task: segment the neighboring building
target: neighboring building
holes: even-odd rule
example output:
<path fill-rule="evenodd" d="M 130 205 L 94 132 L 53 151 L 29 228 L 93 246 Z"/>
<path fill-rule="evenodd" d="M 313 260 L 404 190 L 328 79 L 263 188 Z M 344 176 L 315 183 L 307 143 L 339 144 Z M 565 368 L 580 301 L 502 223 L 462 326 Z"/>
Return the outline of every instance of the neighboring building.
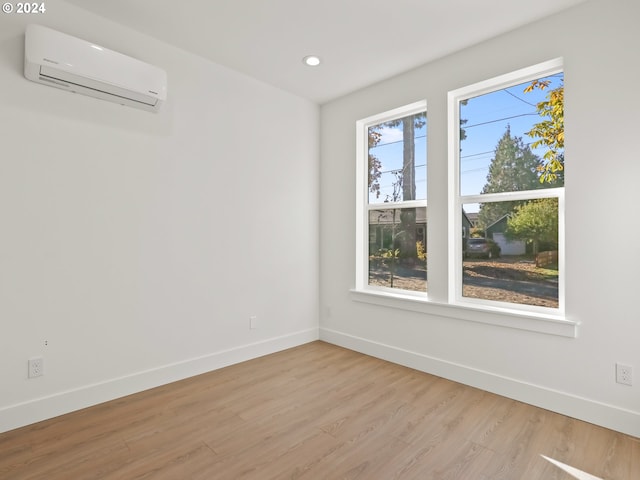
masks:
<path fill-rule="evenodd" d="M 469 213 L 463 211 L 463 215 L 467 217 L 466 220 L 470 223 L 471 227 L 477 227 L 477 224 L 479 212 L 467 212 Z M 463 222 L 465 221 L 463 218 Z"/>
<path fill-rule="evenodd" d="M 526 242 L 522 240 L 508 240 L 504 233 L 506 231 L 509 215 L 505 214 L 492 224 L 487 227 L 485 231 L 485 236 L 495 241 L 500 246 L 501 250 L 500 255 L 524 255 L 526 252 Z"/>
<path fill-rule="evenodd" d="M 399 232 L 400 222 L 400 214 L 393 209 L 380 209 L 369 211 L 369 251 L 374 252 L 383 248 L 392 248 L 394 233 L 394 228 Z M 426 247 L 427 242 L 426 231 L 427 227 L 426 208 L 416 208 L 416 217 L 415 226 L 416 242 L 420 241 Z"/>
<path fill-rule="evenodd" d="M 400 214 L 396 212 L 394 219 L 394 209 L 380 209 L 378 210 L 370 210 L 369 215 L 369 252 L 374 252 L 383 248 L 391 248 L 393 242 L 394 230 L 394 223 L 397 232 L 399 230 L 400 224 Z M 426 250 L 427 244 L 427 239 L 426 235 L 427 227 L 426 209 L 422 208 L 416 208 L 416 220 L 415 224 L 416 238 L 416 242 L 421 241 Z M 462 215 L 462 235 L 464 243 L 470 235 L 470 232 L 474 225 L 468 215 L 474 215 L 477 219 L 477 213 L 467 214 L 463 208 Z"/>
<path fill-rule="evenodd" d="M 477 219 L 477 212 L 467 214 L 463 208 L 462 211 L 462 235 L 463 239 L 469 238 L 471 229 L 475 227 L 475 219 Z"/>

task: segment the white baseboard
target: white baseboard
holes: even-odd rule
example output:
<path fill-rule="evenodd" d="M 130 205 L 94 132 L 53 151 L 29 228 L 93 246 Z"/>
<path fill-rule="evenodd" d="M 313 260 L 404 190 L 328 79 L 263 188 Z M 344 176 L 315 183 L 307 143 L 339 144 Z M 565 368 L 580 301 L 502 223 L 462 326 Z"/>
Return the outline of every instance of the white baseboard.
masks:
<path fill-rule="evenodd" d="M 50 395 L 7 407 L 0 408 L 0 433 L 48 419 L 128 395 L 211 371 L 244 361 L 256 358 L 317 340 L 320 336 L 317 327 L 213 353 L 203 356 L 110 380 Z"/>
<path fill-rule="evenodd" d="M 640 438 L 640 412 L 628 410 L 574 395 L 525 382 L 436 358 L 329 329 L 320 328 L 320 339 L 326 342 L 451 380 L 519 401 Z"/>

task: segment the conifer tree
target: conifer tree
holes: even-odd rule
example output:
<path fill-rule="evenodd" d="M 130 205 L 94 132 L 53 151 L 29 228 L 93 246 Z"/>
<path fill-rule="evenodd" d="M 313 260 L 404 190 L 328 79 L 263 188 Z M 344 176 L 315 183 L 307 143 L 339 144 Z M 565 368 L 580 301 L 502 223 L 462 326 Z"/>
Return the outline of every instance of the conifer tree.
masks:
<path fill-rule="evenodd" d="M 494 156 L 490 165 L 486 183 L 481 193 L 495 193 L 532 190 L 545 187 L 539 182 L 539 168 L 541 164 L 540 158 L 532 153 L 529 147 L 523 143 L 522 138 L 511 135 L 510 129 L 508 125 L 506 131 L 496 146 Z M 519 201 L 506 201 L 502 202 L 489 202 L 482 204 L 479 211 L 478 222 L 482 228 L 486 228 L 506 214 L 514 211 L 515 207 L 523 203 Z"/>

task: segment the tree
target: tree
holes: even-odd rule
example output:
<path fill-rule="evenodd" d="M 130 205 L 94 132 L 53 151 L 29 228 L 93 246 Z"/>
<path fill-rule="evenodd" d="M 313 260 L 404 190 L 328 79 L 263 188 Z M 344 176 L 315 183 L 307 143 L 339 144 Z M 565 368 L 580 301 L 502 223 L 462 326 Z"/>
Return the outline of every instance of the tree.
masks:
<path fill-rule="evenodd" d="M 467 122 L 469 120 L 460 118 L 459 125 L 460 123 L 459 134 L 459 142 L 461 146 L 461 142 L 467 138 L 466 131 L 463 127 Z M 460 101 L 460 105 L 459 107 L 461 111 L 462 107 L 462 106 L 466 106 L 468 103 L 468 99 L 463 99 L 465 100 Z"/>
<path fill-rule="evenodd" d="M 426 114 L 424 112 L 368 127 L 368 183 L 370 192 L 375 193 L 378 199 L 380 194 L 380 186 L 379 182 L 382 172 L 382 162 L 372 153 L 372 149 L 379 145 L 382 135 L 380 131 L 383 128 L 397 128 L 402 125 L 403 145 L 403 164 L 402 169 L 396 177 L 393 197 L 386 200 L 392 201 L 411 200 L 415 199 L 416 192 L 415 177 L 415 131 L 426 124 Z"/>
<path fill-rule="evenodd" d="M 368 133 L 369 153 L 368 157 L 369 165 L 369 191 L 376 194 L 377 199 L 380 194 L 380 187 L 379 182 L 382 165 L 379 159 L 371 153 L 371 149 L 379 144 L 381 137 L 380 128 L 401 128 L 403 139 L 403 156 L 402 169 L 393 173 L 395 177 L 393 184 L 393 195 L 385 200 L 394 202 L 415 200 L 416 196 L 415 165 L 415 130 L 423 127 L 426 122 L 426 113 L 422 112 L 370 127 Z M 400 231 L 395 235 L 401 258 L 417 259 L 416 242 L 416 208 L 402 208 L 400 212 Z"/>
<path fill-rule="evenodd" d="M 411 200 L 415 200 L 416 196 L 415 167 L 415 129 L 421 127 L 426 121 L 426 115 L 423 113 L 402 118 L 403 144 L 402 193 L 403 191 L 403 201 Z M 400 218 L 402 234 L 398 236 L 400 254 L 401 258 L 417 259 L 416 242 L 416 208 L 405 208 L 400 211 Z"/>
<path fill-rule="evenodd" d="M 538 169 L 542 165 L 539 157 L 533 154 L 528 146 L 524 144 L 521 137 L 512 137 L 509 125 L 497 145 L 490 165 L 486 183 L 481 192 L 483 194 L 531 190 L 540 188 Z M 513 212 L 515 207 L 522 204 L 522 201 L 506 201 L 502 202 L 488 202 L 481 205 L 478 216 L 479 225 L 485 228 L 501 218 L 506 214 Z"/>
<path fill-rule="evenodd" d="M 505 235 L 508 239 L 519 239 L 533 242 L 533 254 L 536 255 L 539 251 L 539 247 L 542 242 L 550 243 L 557 246 L 558 240 L 558 198 L 545 198 L 530 201 L 522 205 L 516 207 L 514 213 L 508 220 Z"/>
<path fill-rule="evenodd" d="M 376 156 L 371 153 L 373 148 L 380 142 L 381 136 L 380 132 L 374 127 L 370 127 L 368 130 L 368 184 L 370 192 L 375 193 L 377 198 L 379 198 L 380 192 L 380 187 L 379 180 L 382 172 L 381 171 L 382 163 Z"/>
<path fill-rule="evenodd" d="M 532 149 L 541 146 L 546 146 L 549 150 L 543 155 L 544 163 L 538 167 L 540 173 L 539 182 L 564 184 L 564 87 L 561 85 L 547 93 L 546 100 L 538 103 L 536 107 L 539 115 L 546 119 L 536 124 L 527 134 L 531 137 L 539 139 L 531 143 Z M 543 90 L 547 89 L 550 83 L 548 80 L 535 80 L 525 88 L 524 92 L 527 93 L 537 89 Z"/>
<path fill-rule="evenodd" d="M 410 115 L 375 126 L 373 129 L 378 129 L 383 127 L 392 128 L 397 128 L 401 126 L 403 141 L 403 161 L 401 175 L 397 176 L 399 183 L 393 185 L 401 188 L 394 189 L 395 194 L 391 201 L 403 201 L 414 200 L 416 196 L 415 171 L 415 130 L 423 127 L 426 123 L 426 112 Z M 402 190 L 402 196 L 398 195 Z M 374 144 L 377 145 L 380 139 Z M 374 130 L 379 134 L 378 130 Z"/>

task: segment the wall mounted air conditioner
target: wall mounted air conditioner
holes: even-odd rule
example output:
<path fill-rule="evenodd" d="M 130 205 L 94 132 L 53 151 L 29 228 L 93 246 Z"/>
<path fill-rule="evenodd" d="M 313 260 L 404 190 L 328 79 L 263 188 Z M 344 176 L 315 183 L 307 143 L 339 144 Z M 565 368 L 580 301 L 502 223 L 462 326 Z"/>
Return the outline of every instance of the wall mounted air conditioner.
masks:
<path fill-rule="evenodd" d="M 25 36 L 25 75 L 27 79 L 51 86 L 150 111 L 156 112 L 166 98 L 167 83 L 166 72 L 159 68 L 103 47 L 39 25 L 27 25 Z"/>

